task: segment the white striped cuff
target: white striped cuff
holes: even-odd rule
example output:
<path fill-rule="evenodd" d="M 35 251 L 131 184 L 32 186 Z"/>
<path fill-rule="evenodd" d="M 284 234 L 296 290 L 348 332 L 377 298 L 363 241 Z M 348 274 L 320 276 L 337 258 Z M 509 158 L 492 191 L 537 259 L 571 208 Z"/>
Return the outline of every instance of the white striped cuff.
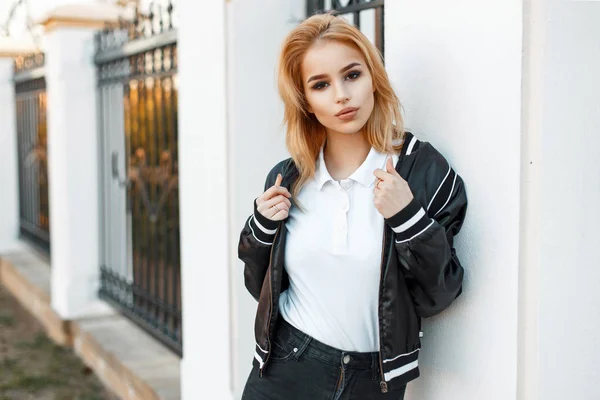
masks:
<path fill-rule="evenodd" d="M 259 242 L 268 245 L 272 245 L 275 234 L 279 225 L 279 222 L 268 219 L 258 212 L 257 208 L 256 199 L 254 202 L 254 212 L 250 219 L 249 224 L 252 231 L 253 235 Z"/>
<path fill-rule="evenodd" d="M 386 223 L 393 229 L 396 234 L 396 242 L 400 243 L 408 241 L 419 235 L 432 225 L 433 220 L 427 216 L 427 214 L 417 200 L 413 198 L 413 200 L 403 209 L 393 216 L 386 219 Z"/>
<path fill-rule="evenodd" d="M 419 374 L 418 367 L 418 360 L 420 349 L 416 349 L 416 350 L 403 354 L 397 356 L 383 361 L 384 377 L 386 381 L 401 377 L 401 381 L 408 381 L 413 379 Z"/>
<path fill-rule="evenodd" d="M 256 220 L 256 215 L 252 215 L 249 220 L 249 224 L 252 234 L 257 241 L 265 245 L 272 245 L 276 230 L 267 230 Z"/>

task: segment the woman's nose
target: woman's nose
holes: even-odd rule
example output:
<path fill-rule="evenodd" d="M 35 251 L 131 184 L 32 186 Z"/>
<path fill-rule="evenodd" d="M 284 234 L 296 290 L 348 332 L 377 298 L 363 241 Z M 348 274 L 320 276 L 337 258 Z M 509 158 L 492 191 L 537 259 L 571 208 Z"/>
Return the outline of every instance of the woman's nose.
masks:
<path fill-rule="evenodd" d="M 347 103 L 350 99 L 350 95 L 344 87 L 343 85 L 339 85 L 336 91 L 336 103 L 341 104 Z"/>

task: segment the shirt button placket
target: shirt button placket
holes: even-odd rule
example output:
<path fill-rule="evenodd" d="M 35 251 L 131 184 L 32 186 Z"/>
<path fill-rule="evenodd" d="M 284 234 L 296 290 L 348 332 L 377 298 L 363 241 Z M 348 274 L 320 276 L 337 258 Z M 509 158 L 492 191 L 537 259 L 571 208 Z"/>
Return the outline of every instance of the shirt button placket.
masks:
<path fill-rule="evenodd" d="M 334 211 L 334 220 L 333 245 L 335 253 L 340 253 L 344 251 L 346 247 L 347 235 L 347 215 L 348 205 L 347 194 L 342 185 L 336 181 L 337 192 L 336 197 L 338 197 L 339 209 Z"/>
<path fill-rule="evenodd" d="M 342 248 L 347 249 L 348 233 L 348 222 L 349 200 L 348 194 L 345 190 L 343 193 L 342 209 L 341 220 L 341 244 Z"/>

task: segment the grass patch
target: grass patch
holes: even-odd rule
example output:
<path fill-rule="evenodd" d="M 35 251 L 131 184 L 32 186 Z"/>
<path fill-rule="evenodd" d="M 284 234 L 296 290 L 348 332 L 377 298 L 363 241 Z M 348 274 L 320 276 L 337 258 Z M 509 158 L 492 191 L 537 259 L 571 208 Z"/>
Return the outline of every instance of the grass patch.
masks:
<path fill-rule="evenodd" d="M 116 400 L 116 397 L 108 392 L 94 375 L 74 353 L 72 349 L 58 345 L 48 338 L 42 326 L 32 319 L 31 315 L 7 294 L 6 290 L 0 284 L 0 400 L 32 399 L 45 398 L 56 400 Z"/>
<path fill-rule="evenodd" d="M 0 325 L 4 326 L 5 327 L 11 327 L 15 325 L 15 320 L 13 316 L 11 315 L 4 314 L 0 314 Z"/>
<path fill-rule="evenodd" d="M 18 376 L 3 384 L 0 384 L 0 391 L 4 391 L 20 389 L 24 389 L 31 393 L 36 393 L 47 388 L 64 386 L 65 384 L 64 380 L 46 376 L 30 376 L 27 375 L 23 376 Z"/>
<path fill-rule="evenodd" d="M 17 369 L 18 369 L 18 360 L 14 358 L 6 358 L 2 360 L 0 360 L 0 371 L 6 372 L 13 371 Z"/>
<path fill-rule="evenodd" d="M 42 350 L 51 348 L 55 346 L 53 342 L 51 342 L 49 338 L 47 338 L 44 332 L 40 331 L 41 332 L 37 332 L 33 340 L 34 341 L 25 341 L 17 342 L 16 345 L 17 348 L 23 350 Z"/>
<path fill-rule="evenodd" d="M 99 395 L 95 394 L 89 394 L 81 397 L 81 400 L 103 400 L 104 398 Z"/>

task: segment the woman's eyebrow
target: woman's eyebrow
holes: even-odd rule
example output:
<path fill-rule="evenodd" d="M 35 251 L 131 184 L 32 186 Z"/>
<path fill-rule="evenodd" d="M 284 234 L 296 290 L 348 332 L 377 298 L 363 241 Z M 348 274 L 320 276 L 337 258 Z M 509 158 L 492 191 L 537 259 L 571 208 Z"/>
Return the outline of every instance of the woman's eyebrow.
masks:
<path fill-rule="evenodd" d="M 342 73 L 356 66 L 360 66 L 361 64 L 357 62 L 353 62 L 342 68 L 339 72 Z M 315 75 L 311 77 L 307 80 L 307 83 L 309 83 L 314 80 L 322 79 L 327 77 L 327 75 L 325 74 L 321 74 L 319 75 Z"/>
<path fill-rule="evenodd" d="M 340 70 L 340 73 L 342 73 L 356 66 L 360 66 L 361 64 L 357 62 L 353 62 L 348 65 Z"/>

